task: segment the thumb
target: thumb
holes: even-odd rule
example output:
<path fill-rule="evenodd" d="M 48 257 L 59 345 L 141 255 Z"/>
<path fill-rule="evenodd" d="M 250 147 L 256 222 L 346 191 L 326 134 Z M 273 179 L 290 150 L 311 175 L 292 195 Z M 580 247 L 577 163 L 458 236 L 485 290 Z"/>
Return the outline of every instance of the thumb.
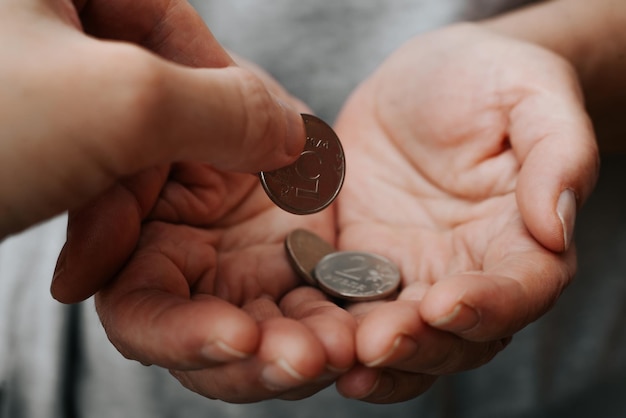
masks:
<path fill-rule="evenodd" d="M 0 236 L 6 236 L 63 211 L 79 207 L 109 187 L 117 180 L 155 166 L 175 161 L 193 160 L 206 162 L 218 169 L 251 172 L 276 169 L 294 162 L 304 147 L 305 139 L 304 123 L 299 113 L 276 98 L 253 72 L 235 67 L 204 69 L 184 67 L 167 61 L 132 45 L 89 40 L 85 53 L 52 62 L 48 69 L 49 74 L 40 82 L 30 82 L 40 87 L 41 95 L 27 106 L 15 108 L 18 133 L 13 144 L 15 152 L 2 158 L 0 188 L 4 191 L 0 199 L 3 216 L 0 222 Z M 42 115 L 39 124 L 28 124 L 28 114 Z M 83 65 L 84 72 L 76 73 L 76 65 Z M 55 77 L 60 83 L 46 82 Z M 15 178 L 23 179 L 20 183 L 11 182 Z"/>
<path fill-rule="evenodd" d="M 524 159 L 520 172 L 517 189 L 517 201 L 524 221 L 531 234 L 545 247 L 556 252 L 566 251 L 572 243 L 577 211 L 590 195 L 597 180 L 599 169 L 599 155 L 592 126 L 580 102 L 573 100 L 550 109 L 534 109 L 547 115 L 539 126 L 540 132 L 535 132 L 535 139 L 530 141 L 531 145 Z M 515 133 L 516 127 L 525 124 L 523 118 L 513 125 L 512 137 Z"/>
<path fill-rule="evenodd" d="M 124 176 L 161 163 L 185 160 L 201 160 L 223 170 L 250 172 L 280 168 L 293 162 L 304 148 L 305 136 L 304 124 L 300 115 L 297 111 L 271 93 L 261 78 L 251 71 L 233 66 L 224 68 L 194 69 L 156 60 L 153 66 L 139 65 L 133 80 L 122 80 L 121 83 L 134 85 L 134 91 L 117 108 L 125 109 L 124 115 L 119 115 L 122 131 L 118 128 L 107 137 L 101 136 L 101 146 L 106 149 L 105 153 L 113 155 L 118 166 L 113 168 L 115 173 Z"/>

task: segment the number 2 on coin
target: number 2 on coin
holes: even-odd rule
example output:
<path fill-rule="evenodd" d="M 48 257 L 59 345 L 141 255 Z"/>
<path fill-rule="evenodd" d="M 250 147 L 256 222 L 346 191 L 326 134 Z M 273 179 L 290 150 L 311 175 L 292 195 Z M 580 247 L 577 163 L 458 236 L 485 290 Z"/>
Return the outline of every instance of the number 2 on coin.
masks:
<path fill-rule="evenodd" d="M 334 272 L 339 276 L 352 280 L 359 281 L 363 279 L 363 277 L 367 276 L 367 272 L 365 275 L 354 275 L 353 273 L 368 271 L 369 267 L 364 257 L 358 256 L 354 256 L 350 258 L 350 261 L 355 261 L 355 267 L 341 269 Z"/>

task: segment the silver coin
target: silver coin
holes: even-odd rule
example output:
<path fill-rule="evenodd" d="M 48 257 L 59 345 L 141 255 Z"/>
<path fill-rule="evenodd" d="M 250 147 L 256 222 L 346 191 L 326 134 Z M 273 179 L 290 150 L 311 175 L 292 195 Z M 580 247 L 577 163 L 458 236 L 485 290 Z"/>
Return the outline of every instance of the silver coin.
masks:
<path fill-rule="evenodd" d="M 270 172 L 261 172 L 259 176 L 262 185 L 267 194 L 276 205 L 289 212 L 300 215 L 316 213 L 329 206 L 337 196 L 342 187 L 345 175 L 345 157 L 341 143 L 332 128 L 323 121 L 315 116 L 302 114 L 307 136 L 305 147 L 300 156 L 294 163 L 286 167 Z"/>
<path fill-rule="evenodd" d="M 319 286 L 327 293 L 333 296 L 351 301 L 366 301 L 386 298 L 392 295 L 400 285 L 400 273 L 398 267 L 390 260 L 380 255 L 364 252 L 343 251 L 330 254 L 322 258 L 315 267 L 314 273 Z"/>
<path fill-rule="evenodd" d="M 290 264 L 299 276 L 312 286 L 316 286 L 317 282 L 313 275 L 314 268 L 321 259 L 328 254 L 333 253 L 335 250 L 333 246 L 315 234 L 305 229 L 296 229 L 289 233 L 284 243 Z"/>

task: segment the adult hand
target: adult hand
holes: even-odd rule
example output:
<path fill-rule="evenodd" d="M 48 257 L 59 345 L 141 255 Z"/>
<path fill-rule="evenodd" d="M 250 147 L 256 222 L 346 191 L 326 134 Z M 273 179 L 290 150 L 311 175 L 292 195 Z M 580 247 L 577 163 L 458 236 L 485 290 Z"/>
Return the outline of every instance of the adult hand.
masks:
<path fill-rule="evenodd" d="M 257 86 L 252 98 L 243 97 L 246 91 L 230 91 L 239 97 L 231 98 L 220 92 L 222 100 L 239 99 L 242 103 L 237 115 L 250 118 L 240 120 L 224 112 L 236 109 L 213 109 L 217 114 L 206 116 L 225 126 L 210 139 L 231 151 L 226 152 L 215 146 L 216 159 L 202 162 L 187 161 L 153 166 L 121 181 L 84 207 L 70 211 L 67 242 L 60 256 L 52 288 L 54 296 L 65 302 L 77 302 L 102 289 L 95 297 L 97 310 L 110 340 L 127 358 L 168 368 L 182 384 L 204 396 L 235 402 L 247 402 L 276 397 L 291 398 L 305 397 L 332 383 L 339 372 L 349 369 L 354 361 L 354 318 L 328 301 L 320 301 L 316 290 L 301 286 L 286 258 L 282 240 L 295 227 L 314 229 L 328 240 L 334 240 L 334 221 L 332 210 L 306 217 L 288 215 L 269 201 L 254 175 L 229 171 L 233 169 L 259 169 L 276 164 L 290 154 L 279 150 L 270 157 L 271 144 L 282 146 L 289 136 L 280 122 L 281 115 L 273 96 L 301 112 L 309 110 L 290 96 L 266 74 L 246 63 L 251 69 L 234 71 Z M 197 28 L 181 19 L 194 34 L 178 39 L 167 30 L 159 36 L 173 43 L 164 56 L 194 65 L 233 64 L 199 20 Z M 262 112 L 267 128 L 263 133 L 251 132 L 261 127 L 254 112 Z M 247 100 L 268 104 L 270 110 L 252 108 Z M 186 159 L 199 158 L 207 152 L 197 150 Z M 95 3 L 89 13 L 104 13 L 109 9 L 98 10 Z M 178 14 L 161 21 L 173 24 Z M 203 108 L 196 100 L 193 111 Z M 189 13 L 188 5 L 180 4 Z"/>
<path fill-rule="evenodd" d="M 337 389 L 346 396 L 381 403 L 402 401 L 421 394 L 438 376 L 479 366 L 488 361 L 507 344 L 513 334 L 548 311 L 575 273 L 575 251 L 571 243 L 577 209 L 590 193 L 597 177 L 598 157 L 592 129 L 585 112 L 575 73 L 565 60 L 546 50 L 466 24 L 454 26 L 413 39 L 391 56 L 349 99 L 335 127 L 345 146 L 350 172 L 338 201 L 339 248 L 371 251 L 385 255 L 398 263 L 404 280 L 397 300 L 357 304 L 349 308 L 359 321 L 356 337 L 357 359 L 363 364 L 340 378 Z"/>
<path fill-rule="evenodd" d="M 334 225 L 331 211 L 305 217 L 287 214 L 271 203 L 252 175 L 220 173 L 208 166 L 187 163 L 173 169 L 151 213 L 149 221 L 144 222 L 137 248 L 116 278 L 96 294 L 96 308 L 109 338 L 122 354 L 131 359 L 167 368 L 186 387 L 205 396 L 233 402 L 248 402 L 277 397 L 295 399 L 308 396 L 331 384 L 340 373 L 349 369 L 354 362 L 354 339 L 356 323 L 350 314 L 323 298 L 317 289 L 304 286 L 295 275 L 286 257 L 283 242 L 288 232 L 297 227 L 313 229 L 331 242 L 334 237 Z M 123 216 L 133 216 L 132 206 Z M 90 218 L 99 224 L 105 219 Z"/>
<path fill-rule="evenodd" d="M 192 159 L 204 161 L 222 169 L 252 172 L 280 167 L 294 161 L 304 144 L 304 132 L 300 115 L 294 110 L 281 104 L 252 73 L 236 67 L 189 4 L 182 0 L 75 0 L 3 0 L 0 5 L 0 53 L 3 58 L 0 75 L 3 87 L 0 99 L 0 239 L 69 208 L 78 207 L 106 189 L 119 179 L 156 165 Z M 70 301 L 87 297 L 79 288 L 73 293 L 55 286 L 55 295 L 62 300 Z M 190 67 L 216 67 L 211 70 Z"/>

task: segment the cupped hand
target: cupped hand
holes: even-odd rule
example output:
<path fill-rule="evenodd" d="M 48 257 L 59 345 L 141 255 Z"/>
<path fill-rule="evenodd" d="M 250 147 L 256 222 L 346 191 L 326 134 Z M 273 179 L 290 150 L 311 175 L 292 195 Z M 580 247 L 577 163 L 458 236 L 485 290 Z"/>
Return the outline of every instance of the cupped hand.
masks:
<path fill-rule="evenodd" d="M 585 111 L 575 72 L 566 62 L 545 49 L 494 34 L 467 23 L 416 37 L 397 51 L 350 97 L 335 127 L 345 146 L 349 172 L 338 202 L 339 248 L 371 251 L 389 257 L 400 265 L 403 280 L 401 291 L 394 301 L 355 304 L 349 308 L 359 322 L 356 337 L 357 358 L 361 364 L 339 379 L 338 388 L 345 396 L 381 403 L 396 402 L 416 396 L 432 385 L 438 375 L 474 368 L 491 360 L 518 330 L 540 317 L 552 306 L 575 272 L 575 250 L 571 243 L 576 211 L 592 190 L 597 176 L 598 157 L 592 129 Z"/>
<path fill-rule="evenodd" d="M 354 337 L 356 324 L 352 316 L 324 298 L 319 291 L 302 285 L 290 266 L 285 253 L 284 238 L 293 228 L 302 227 L 314 230 L 330 241 L 334 239 L 334 224 L 331 211 L 304 217 L 288 214 L 273 205 L 260 187 L 257 178 L 251 175 L 220 172 L 206 165 L 187 163 L 174 166 L 147 218 L 142 225 L 137 247 L 116 278 L 96 294 L 96 307 L 109 338 L 122 354 L 131 359 L 168 368 L 184 386 L 205 396 L 233 402 L 248 402 L 277 397 L 293 399 L 308 396 L 331 384 L 340 373 L 350 368 L 354 361 Z M 133 218 L 142 196 L 133 201 L 119 202 L 114 217 Z M 89 217 L 89 224 L 109 225 L 105 210 Z M 106 251 L 117 242 L 114 235 L 110 240 L 101 242 L 100 249 Z M 70 223 L 73 232 L 81 224 Z"/>
<path fill-rule="evenodd" d="M 149 77 L 155 67 L 159 77 L 145 84 L 140 71 L 126 84 L 109 86 L 115 94 L 125 93 L 124 86 L 130 89 L 132 107 L 93 104 L 108 123 L 90 137 L 71 137 L 78 142 L 75 158 L 83 157 L 88 170 L 75 179 L 82 194 L 75 201 L 77 208 L 70 210 L 67 241 L 58 262 L 52 286 L 53 295 L 62 302 L 78 302 L 95 293 L 98 312 L 110 340 L 127 358 L 168 368 L 187 387 L 203 395 L 233 402 L 246 402 L 275 397 L 296 398 L 307 396 L 332 383 L 336 376 L 353 365 L 355 320 L 313 289 L 302 287 L 287 261 L 282 241 L 290 230 L 297 227 L 313 229 L 330 241 L 334 240 L 334 219 L 331 211 L 305 217 L 292 216 L 275 207 L 261 189 L 256 175 L 245 173 L 287 165 L 301 150 L 305 137 L 299 112 L 307 110 L 258 68 L 240 69 L 213 37 L 186 1 L 133 1 L 101 2 L 95 0 L 77 4 L 79 14 L 63 2 L 73 27 L 59 24 L 71 39 L 81 23 L 91 35 L 124 41 L 120 43 L 78 37 L 94 56 L 85 56 L 108 64 L 102 74 L 127 80 L 128 67 L 140 60 Z M 123 176 L 103 193 L 81 206 L 82 199 L 97 193 L 98 188 Z M 129 46 L 134 41 L 162 57 Z M 88 126 L 96 120 L 94 115 L 80 122 Z M 126 116 L 118 121 L 111 112 Z M 90 91 L 76 90 L 85 97 Z"/>
<path fill-rule="evenodd" d="M 0 3 L 0 78 L 3 88 L 0 98 L 0 239 L 65 210 L 79 207 L 123 178 L 157 165 L 193 159 L 224 169 L 251 172 L 278 168 L 294 161 L 304 146 L 304 128 L 298 112 L 280 102 L 252 72 L 236 67 L 189 4 L 183 0 L 7 0 Z M 75 298 L 56 289 L 58 298 L 69 300 Z"/>

